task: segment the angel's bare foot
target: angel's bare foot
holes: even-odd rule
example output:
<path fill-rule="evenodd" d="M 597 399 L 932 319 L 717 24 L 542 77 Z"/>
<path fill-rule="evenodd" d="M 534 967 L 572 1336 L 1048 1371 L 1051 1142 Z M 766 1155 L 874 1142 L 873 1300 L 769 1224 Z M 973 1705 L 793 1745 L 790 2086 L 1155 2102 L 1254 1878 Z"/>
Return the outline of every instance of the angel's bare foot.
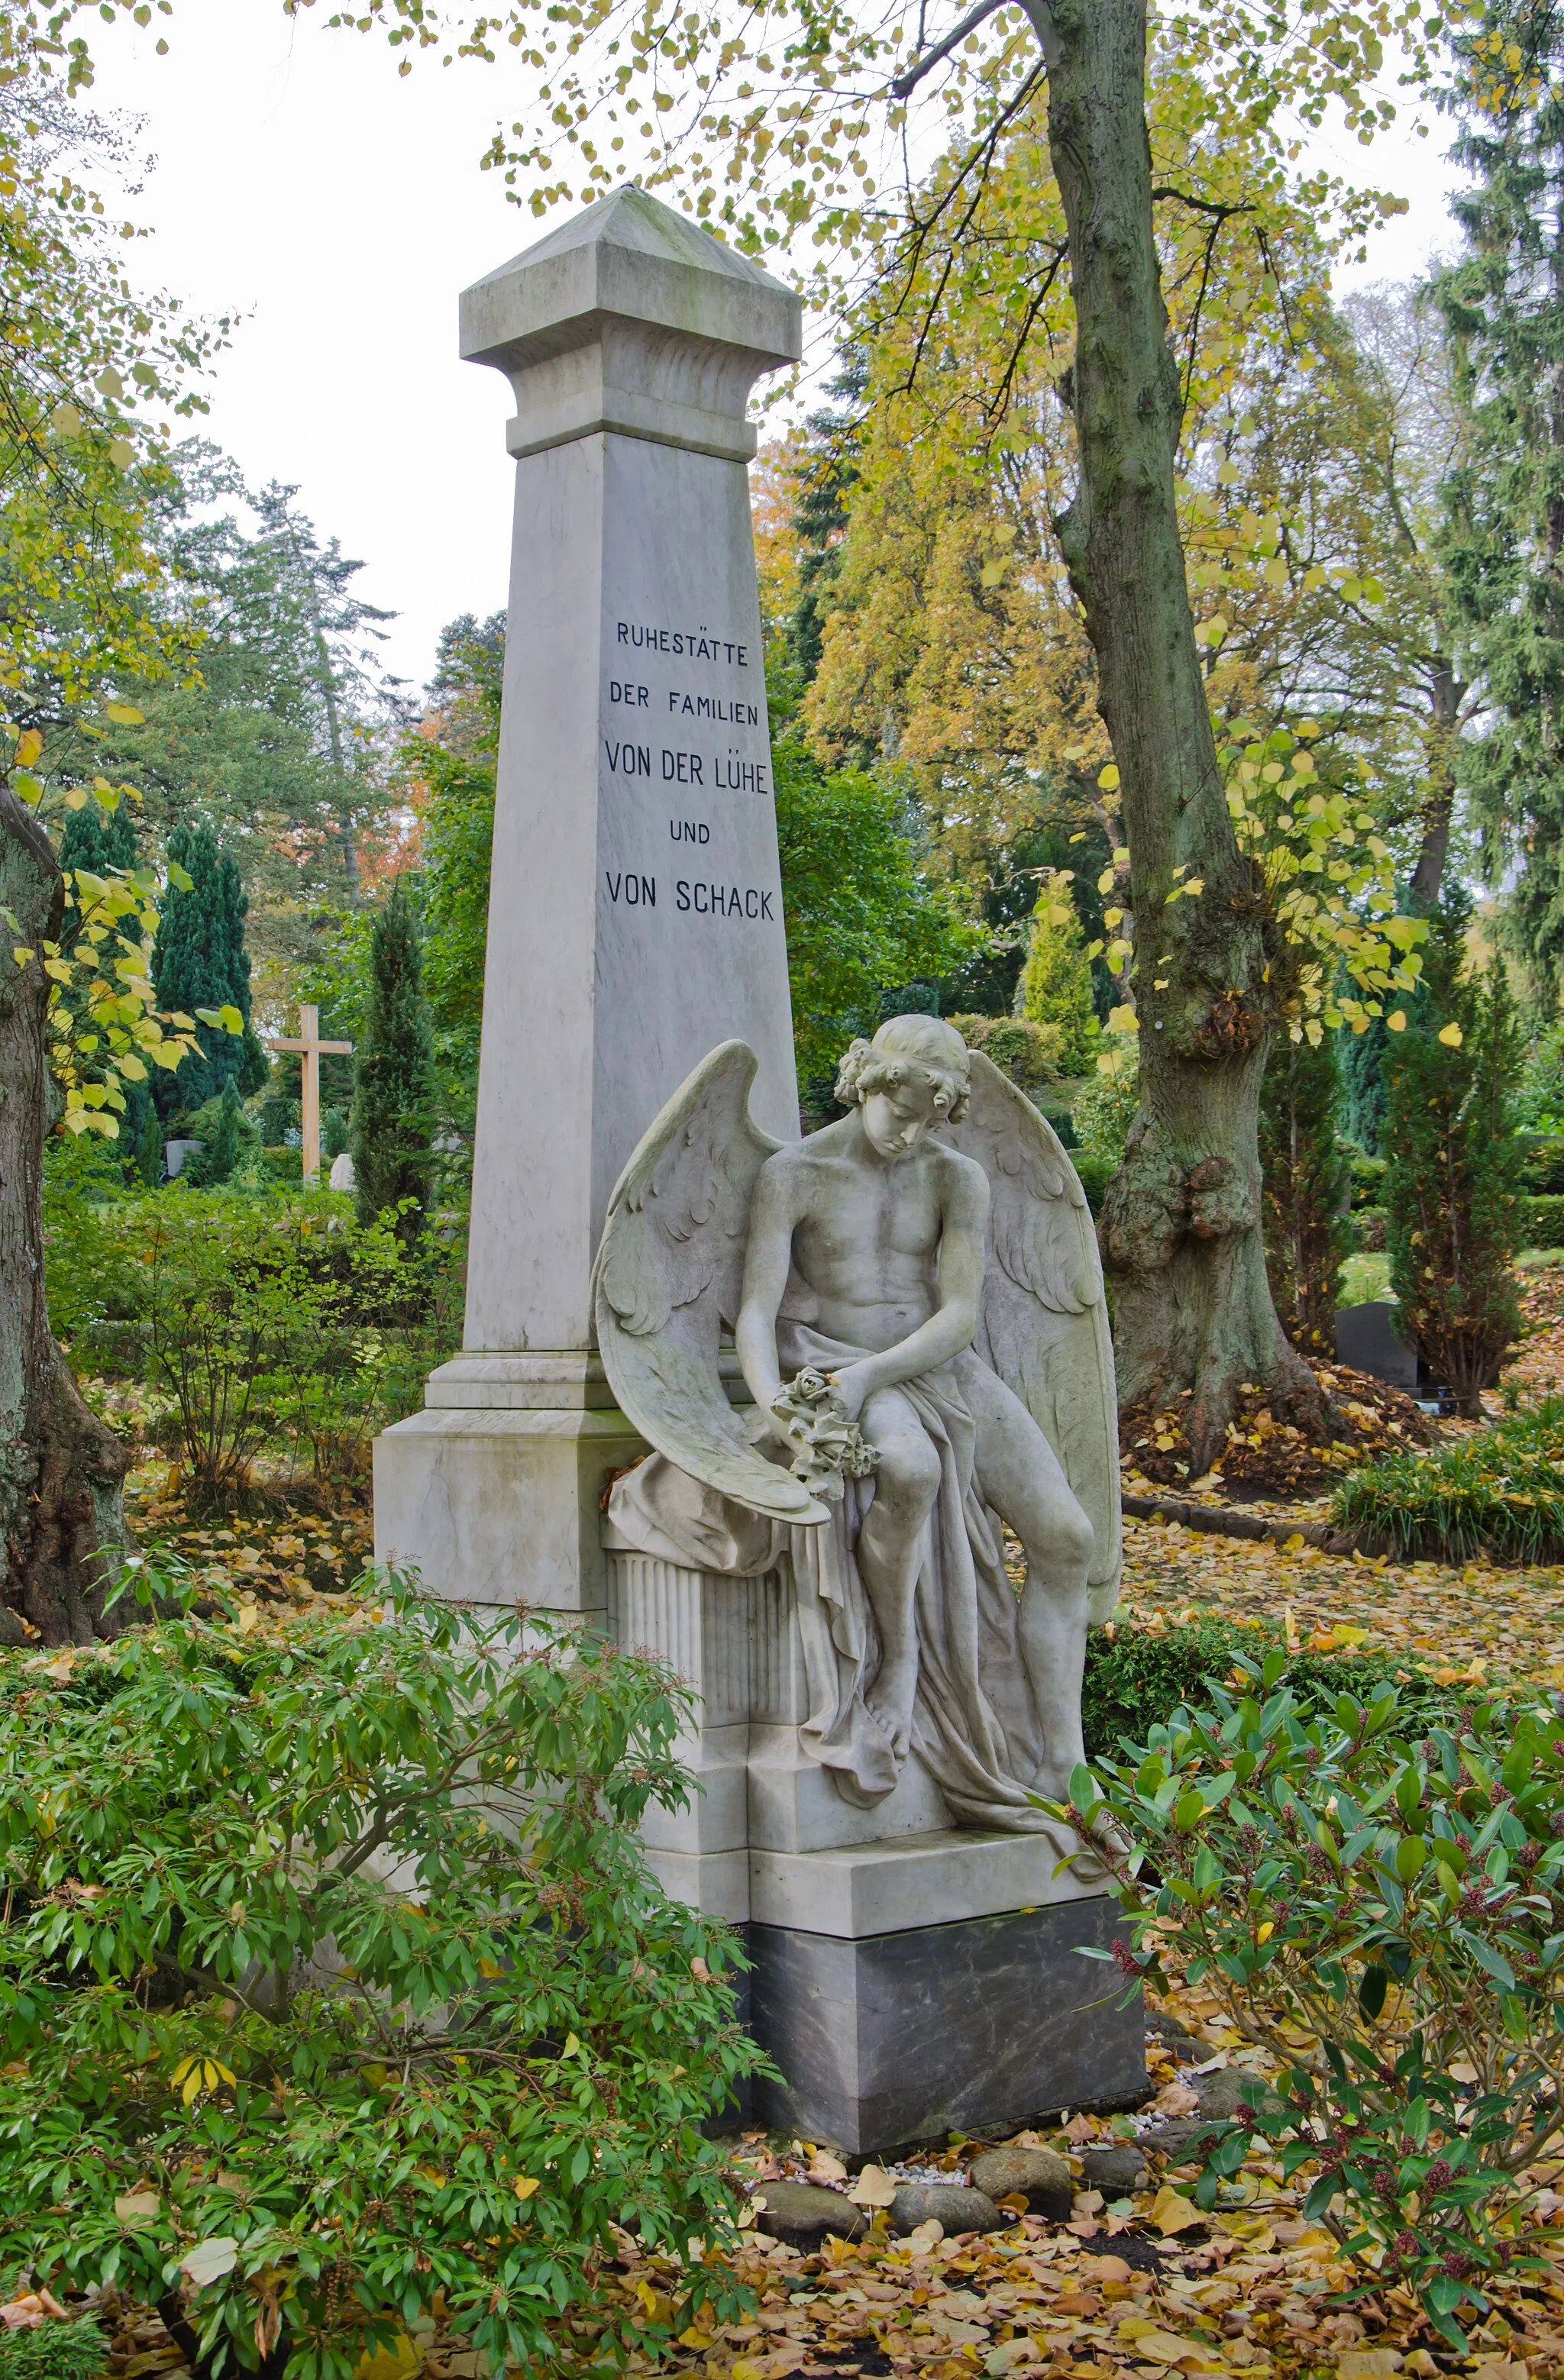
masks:
<path fill-rule="evenodd" d="M 883 1659 L 873 1687 L 865 1700 L 890 1742 L 895 1759 L 900 1763 L 906 1755 L 909 1747 L 912 1709 L 916 1685 L 916 1653 L 907 1657 Z"/>

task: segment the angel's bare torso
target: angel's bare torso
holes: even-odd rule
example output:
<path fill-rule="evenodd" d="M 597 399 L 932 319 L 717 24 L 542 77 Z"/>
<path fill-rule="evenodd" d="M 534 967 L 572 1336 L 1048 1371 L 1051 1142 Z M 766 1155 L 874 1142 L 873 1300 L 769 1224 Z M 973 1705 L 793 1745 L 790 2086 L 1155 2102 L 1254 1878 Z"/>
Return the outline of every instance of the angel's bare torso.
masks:
<path fill-rule="evenodd" d="M 914 1601 L 924 1529 L 941 1483 L 941 1460 L 903 1386 L 959 1356 L 975 1431 L 976 1473 L 983 1499 L 1014 1526 L 1028 1554 L 1028 1585 L 1021 1614 L 1022 1641 L 1050 1751 L 1046 1790 L 1059 1789 L 1080 1751 L 1078 1700 L 1085 1623 L 1085 1571 L 1093 1536 L 1037 1422 L 997 1375 L 971 1354 L 982 1302 L 989 1188 L 981 1166 L 929 1136 L 940 1119 L 925 1088 L 912 1081 L 869 1096 L 843 1122 L 770 1156 L 757 1177 L 735 1341 L 746 1380 L 762 1410 L 770 1410 L 782 1385 L 776 1330 L 792 1270 L 806 1286 L 812 1310 L 796 1318 L 853 1354 L 830 1376 L 877 1452 L 874 1498 L 859 1529 L 856 1555 L 882 1640 L 880 1663 L 868 1700 L 900 1755 L 908 1743 L 918 1665 Z"/>
<path fill-rule="evenodd" d="M 980 1167 L 927 1137 L 888 1160 L 872 1148 L 856 1113 L 808 1139 L 781 1151 L 768 1162 L 767 1219 L 788 1229 L 792 1268 L 811 1296 L 806 1318 L 828 1337 L 879 1353 L 900 1344 L 939 1312 L 941 1304 L 940 1253 L 945 1234 L 981 1234 L 988 1191 Z"/>

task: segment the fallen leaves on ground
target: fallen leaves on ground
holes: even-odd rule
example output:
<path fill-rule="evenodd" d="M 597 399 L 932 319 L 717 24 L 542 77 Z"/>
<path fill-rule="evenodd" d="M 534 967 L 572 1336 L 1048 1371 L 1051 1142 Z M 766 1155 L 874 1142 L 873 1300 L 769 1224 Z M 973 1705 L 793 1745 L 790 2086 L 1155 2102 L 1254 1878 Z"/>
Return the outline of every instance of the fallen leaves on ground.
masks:
<path fill-rule="evenodd" d="M 1325 1446 L 1311 1443 L 1298 1427 L 1273 1414 L 1267 1391 L 1245 1383 L 1240 1390 L 1220 1463 L 1196 1475 L 1194 1460 L 1182 1426 L 1190 1390 L 1165 1408 L 1132 1407 L 1121 1418 L 1121 1446 L 1128 1488 L 1152 1492 L 1160 1488 L 1218 1502 L 1320 1495 L 1342 1472 L 1379 1453 L 1423 1443 L 1430 1437 L 1429 1424 L 1412 1399 L 1400 1390 L 1341 1366 L 1314 1362 L 1313 1369 L 1340 1422 L 1338 1441 Z"/>
<path fill-rule="evenodd" d="M 222 1519 L 191 1514 L 177 1465 L 155 1460 L 139 1465 L 126 1482 L 126 1512 L 132 1529 L 142 1545 L 177 1555 L 197 1572 L 210 1570 L 238 1587 L 290 1601 L 346 1592 L 372 1557 L 372 1510 L 365 1483 L 333 1485 L 334 1511 L 311 1510 L 280 1497 L 272 1508 Z"/>

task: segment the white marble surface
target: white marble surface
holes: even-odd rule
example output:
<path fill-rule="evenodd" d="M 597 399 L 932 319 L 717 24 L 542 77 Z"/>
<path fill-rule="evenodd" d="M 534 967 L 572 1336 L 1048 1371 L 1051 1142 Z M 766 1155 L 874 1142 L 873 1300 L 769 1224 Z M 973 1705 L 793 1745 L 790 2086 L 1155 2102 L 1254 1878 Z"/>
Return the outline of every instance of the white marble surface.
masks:
<path fill-rule="evenodd" d="M 607 1473 L 634 1462 L 646 1450 L 623 1415 L 612 1410 L 424 1410 L 380 1435 L 373 1453 L 376 1560 L 418 1568 L 425 1585 L 454 1599 L 491 1605 L 527 1605 L 606 1619 L 608 1585 L 598 1505 Z"/>
<path fill-rule="evenodd" d="M 749 1857 L 749 1913 L 754 1922 L 850 1940 L 1101 1896 L 1101 1881 L 1084 1886 L 1071 1875 L 1054 1876 L 1059 1854 L 1045 1838 L 962 1828 L 795 1854 L 751 1847 Z"/>
<path fill-rule="evenodd" d="M 586 1348 L 590 1337 L 589 1274 L 611 1189 L 646 1125 L 713 1043 L 734 1035 L 758 1050 L 757 1122 L 779 1137 L 796 1137 L 796 1093 L 748 489 L 743 461 L 673 443 L 689 425 L 656 419 L 663 397 L 743 427 L 744 401 L 757 372 L 788 358 L 799 302 L 667 209 L 637 194 L 635 205 L 599 207 L 467 295 L 464 350 L 507 370 L 516 392 L 519 460 L 477 1128 L 466 1350 L 505 1353 Z M 577 376 L 608 339 L 620 382 L 639 380 L 650 409 L 636 435 L 561 414 L 562 352 Z"/>

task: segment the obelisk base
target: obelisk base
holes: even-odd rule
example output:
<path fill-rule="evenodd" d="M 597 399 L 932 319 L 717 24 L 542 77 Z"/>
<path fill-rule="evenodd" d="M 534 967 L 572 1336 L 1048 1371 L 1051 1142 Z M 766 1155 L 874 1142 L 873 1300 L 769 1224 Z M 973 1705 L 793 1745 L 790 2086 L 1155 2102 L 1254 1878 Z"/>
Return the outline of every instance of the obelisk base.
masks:
<path fill-rule="evenodd" d="M 998 2140 L 1061 2109 L 1128 2107 L 1143 2104 L 1148 2090 L 1140 1997 L 1120 2009 L 1117 1971 L 1078 1955 L 1080 1946 L 1105 1948 L 1124 1925 L 1111 1898 L 1097 1896 L 983 1917 L 851 1937 L 753 1923 L 744 1931 L 750 1960 L 748 2028 L 786 2080 L 753 2085 L 754 2119 L 851 2155 L 870 2155 L 955 2134 Z"/>
<path fill-rule="evenodd" d="M 581 1351 L 464 1355 L 434 1371 L 427 1385 L 425 1408 L 381 1435 L 373 1446 L 376 1561 L 416 1571 L 426 1589 L 454 1601 L 481 1607 L 527 1607 L 581 1617 L 599 1629 L 607 1625 L 609 1588 L 601 1536 L 601 1500 L 610 1476 L 647 1453 L 646 1444 L 614 1405 L 598 1357 Z"/>

